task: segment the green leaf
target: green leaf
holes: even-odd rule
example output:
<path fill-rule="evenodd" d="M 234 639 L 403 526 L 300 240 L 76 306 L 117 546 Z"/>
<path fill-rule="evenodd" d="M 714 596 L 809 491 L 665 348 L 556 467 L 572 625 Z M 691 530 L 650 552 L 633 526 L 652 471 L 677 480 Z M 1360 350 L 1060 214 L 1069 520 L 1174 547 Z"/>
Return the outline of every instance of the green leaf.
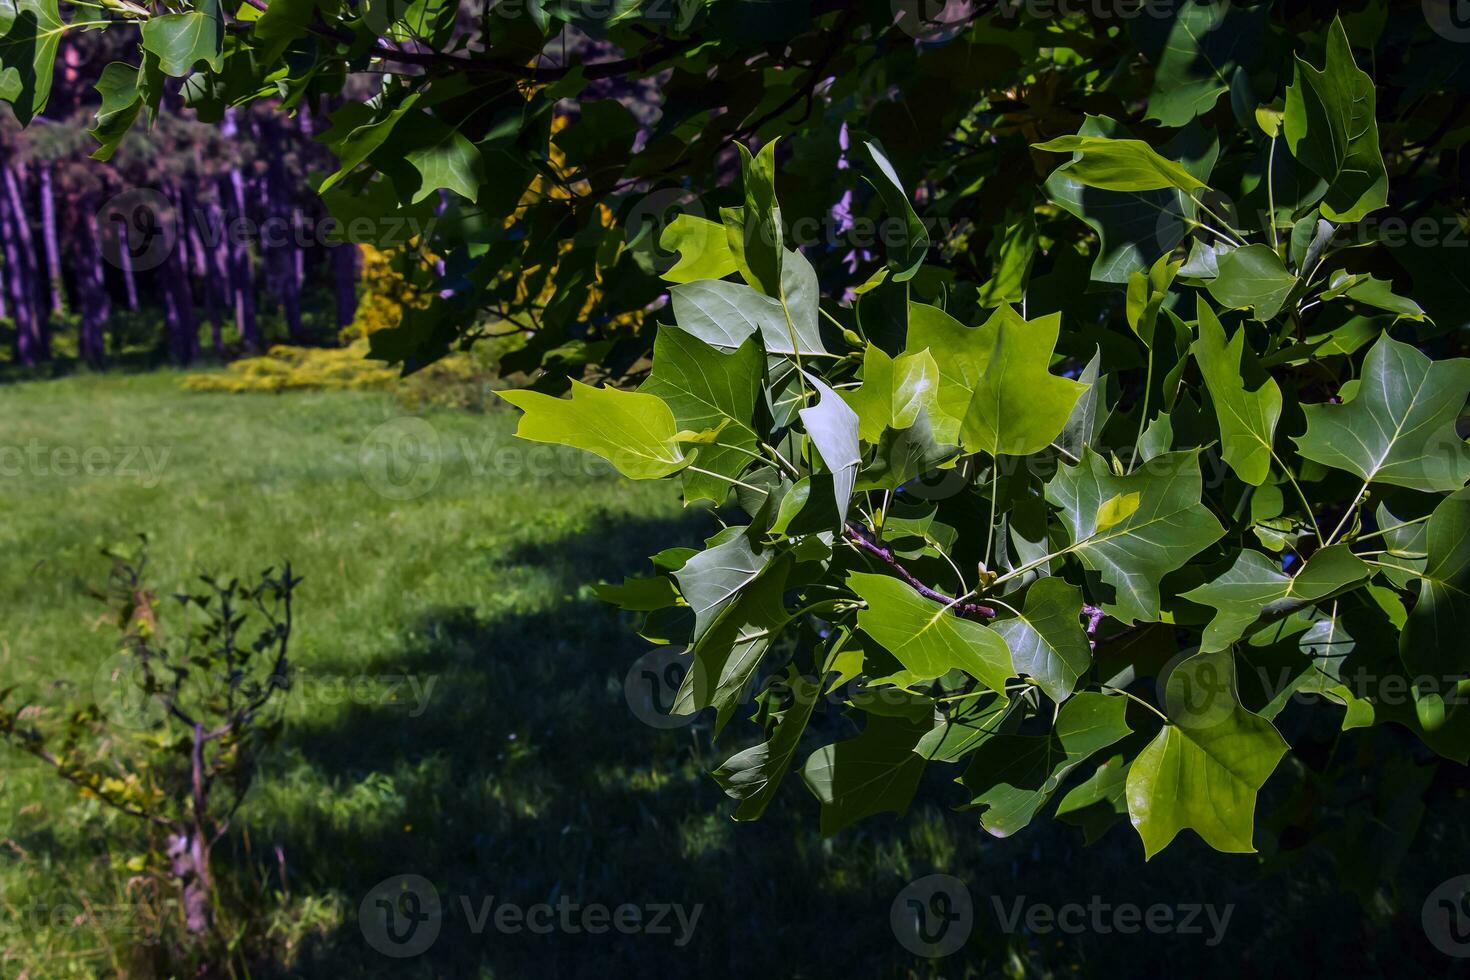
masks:
<path fill-rule="evenodd" d="M 1145 142 L 1134 139 L 1121 139 L 1077 134 L 1057 138 L 1045 143 L 1033 144 L 1034 149 L 1056 153 L 1074 153 L 1079 155 L 1068 167 L 1067 173 L 1070 178 L 1086 186 L 1113 191 L 1147 191 L 1174 187 L 1189 194 L 1209 187 L 1179 164 L 1161 155 Z"/>
<path fill-rule="evenodd" d="M 1262 17 L 1255 11 L 1244 9 L 1229 2 L 1198 2 L 1194 0 L 1177 0 L 1164 10 L 1173 12 L 1172 18 L 1164 18 L 1159 10 L 1152 8 L 1132 22 L 1139 45 L 1156 66 L 1146 117 L 1169 127 L 1180 127 L 1214 107 L 1220 95 L 1229 89 L 1232 76 L 1243 65 L 1253 64 L 1262 47 Z"/>
<path fill-rule="evenodd" d="M 1218 257 L 1218 275 L 1206 287 L 1214 300 L 1231 309 L 1251 309 L 1255 319 L 1266 321 L 1278 316 L 1297 282 L 1296 276 L 1287 270 L 1279 256 L 1266 244 L 1254 244 L 1233 250 Z"/>
<path fill-rule="evenodd" d="M 820 396 L 817 405 L 801 409 L 799 413 L 808 436 L 833 478 L 833 492 L 837 508 L 838 527 L 845 521 L 861 458 L 858 416 L 837 393 L 816 378 L 808 378 Z"/>
<path fill-rule="evenodd" d="M 925 759 L 914 751 L 915 746 L 928 730 L 928 724 L 908 717 L 869 713 L 864 730 L 858 737 L 819 748 L 805 762 L 802 772 L 803 780 L 821 804 L 820 830 L 823 836 L 830 836 L 868 816 L 883 812 L 904 813 L 911 801 L 926 765 Z"/>
<path fill-rule="evenodd" d="M 917 744 L 914 751 L 929 761 L 953 763 L 974 751 L 987 740 L 993 738 L 1014 704 L 1005 695 L 989 693 L 977 698 L 968 698 L 960 702 L 951 703 L 948 707 L 949 714 L 936 720 L 935 725 Z"/>
<path fill-rule="evenodd" d="M 1026 322 L 1008 305 L 998 308 L 985 323 L 974 331 L 972 342 L 992 348 L 966 411 L 960 433 L 962 446 L 972 452 L 983 451 L 993 456 L 1005 455 L 1026 456 L 1046 448 L 1060 435 L 1086 385 L 1051 375 L 1049 369 L 1060 330 L 1060 313 Z"/>
<path fill-rule="evenodd" d="M 1240 707 L 1235 689 L 1234 663 L 1230 652 L 1198 654 L 1178 664 L 1168 677 L 1165 696 L 1170 720 L 1130 765 L 1126 786 L 1130 818 L 1144 843 L 1146 860 L 1162 850 L 1185 828 L 1192 829 L 1215 850 L 1234 853 L 1253 853 L 1253 827 L 1256 796 L 1287 750 L 1287 745 L 1270 722 Z"/>
<path fill-rule="evenodd" d="M 1027 281 L 1037 249 L 1038 237 L 1034 212 L 1028 204 L 1017 219 L 1013 217 L 1014 212 L 1008 212 L 1006 228 L 993 242 L 990 251 L 992 262 L 992 277 L 978 288 L 978 301 L 983 308 L 993 308 L 1004 303 L 1019 304 L 1024 300 Z"/>
<path fill-rule="evenodd" d="M 1297 57 L 1295 84 L 1287 86 L 1284 131 L 1287 144 L 1294 157 L 1329 183 L 1327 194 L 1321 206 L 1324 217 L 1340 223 L 1354 222 L 1387 204 L 1388 181 L 1380 147 L 1376 116 L 1376 93 L 1374 81 L 1356 66 L 1342 21 L 1335 18 L 1329 32 L 1325 66 L 1321 71 Z"/>
<path fill-rule="evenodd" d="M 1203 634 L 1201 649 L 1207 652 L 1227 649 L 1240 639 L 1246 628 L 1263 616 L 1279 614 L 1291 608 L 1320 600 L 1369 577 L 1370 569 L 1344 545 L 1334 545 L 1315 553 L 1294 576 L 1281 571 L 1280 564 L 1255 551 L 1242 550 L 1230 568 L 1214 580 L 1183 593 L 1182 598 L 1215 608 L 1216 615 Z"/>
<path fill-rule="evenodd" d="M 317 189 L 323 195 L 354 170 L 385 143 L 401 119 L 413 109 L 419 98 L 419 93 L 412 93 L 399 106 L 380 116 L 378 108 L 359 102 L 348 102 L 331 114 L 331 128 L 318 137 L 339 159 L 339 169 L 327 177 Z"/>
<path fill-rule="evenodd" d="M 1091 280 L 1125 285 L 1135 271 L 1144 271 L 1182 242 L 1199 209 L 1192 195 L 1173 186 L 1159 190 L 1135 192 L 1106 191 L 1086 186 L 1071 174 L 1076 161 L 1057 168 L 1043 184 L 1050 199 L 1093 229 L 1100 240 L 1092 263 Z M 1184 128 L 1162 151 L 1201 181 L 1209 177 L 1218 155 L 1218 141 L 1206 137 L 1202 127 Z M 1122 131 L 1116 122 L 1105 117 L 1087 116 L 1078 135 L 1110 136 Z M 1054 288 L 1066 288 L 1066 279 Z"/>
<path fill-rule="evenodd" d="M 737 264 L 728 244 L 725 229 L 721 224 L 689 214 L 679 214 L 663 231 L 659 240 L 660 249 L 680 254 L 678 262 L 661 277 L 667 281 L 675 283 L 686 283 L 701 279 L 720 280 L 737 270 Z"/>
<path fill-rule="evenodd" d="M 96 114 L 96 125 L 88 132 L 99 144 L 91 159 L 102 161 L 110 159 L 121 141 L 134 124 L 143 106 L 143 100 L 138 88 L 140 69 L 122 62 L 113 62 L 104 67 L 96 86 L 101 101 Z"/>
<path fill-rule="evenodd" d="M 771 561 L 771 552 L 754 550 L 745 528 L 728 528 L 709 540 L 705 550 L 691 557 L 673 573 L 682 594 L 694 613 L 696 622 L 693 635 L 696 640 L 703 636 L 738 593 L 757 579 Z"/>
<path fill-rule="evenodd" d="M 741 802 L 734 815 L 737 821 L 751 821 L 760 817 L 775 794 L 794 756 L 821 692 L 820 684 L 802 677 L 792 670 L 787 679 L 793 703 L 782 712 L 769 739 L 729 758 L 712 774 L 730 797 Z"/>
<path fill-rule="evenodd" d="M 696 640 L 692 649 L 693 665 L 687 673 L 675 698 L 672 715 L 688 715 L 709 707 L 717 709 L 714 731 L 717 737 L 740 705 L 746 701 L 751 681 L 762 659 L 789 620 L 783 600 L 790 563 L 789 558 L 781 558 L 721 606 L 713 624 Z M 688 564 L 675 575 L 688 599 L 683 574 L 689 568 Z"/>
<path fill-rule="evenodd" d="M 1007 644 L 998 633 L 980 623 L 959 617 L 943 605 L 925 598 L 907 584 L 890 576 L 852 571 L 847 578 L 847 586 L 868 604 L 858 615 L 858 627 L 895 656 L 905 669 L 902 685 L 937 678 L 954 669 L 963 670 L 997 693 L 1003 693 L 1006 682 L 1016 675 Z"/>
<path fill-rule="evenodd" d="M 55 61 L 62 35 L 69 29 L 60 16 L 57 0 L 0 0 L 0 100 L 11 103 L 17 120 L 25 127 L 46 107 L 52 87 Z"/>
<path fill-rule="evenodd" d="M 1220 431 L 1222 456 L 1240 478 L 1250 485 L 1259 486 L 1265 482 L 1270 470 L 1275 429 L 1281 415 L 1282 397 L 1277 383 L 1267 376 L 1254 391 L 1247 389 L 1243 359 L 1246 330 L 1241 327 L 1227 343 L 1223 325 L 1201 295 L 1198 299 L 1198 336 L 1191 348 L 1210 394 Z"/>
<path fill-rule="evenodd" d="M 1114 754 L 1099 765 L 1092 775 L 1069 791 L 1058 804 L 1055 814 L 1058 819 L 1083 829 L 1085 843 L 1090 846 L 1103 836 L 1127 811 L 1126 784 L 1127 774 L 1131 764 L 1122 754 Z"/>
<path fill-rule="evenodd" d="M 1401 637 L 1401 655 L 1411 674 L 1430 676 L 1442 682 L 1470 675 L 1470 662 L 1465 653 L 1470 630 L 1470 490 L 1461 490 L 1439 503 L 1428 522 L 1424 537 L 1428 559 L 1422 575 L 1419 597 L 1406 622 Z"/>
<path fill-rule="evenodd" d="M 1406 319 L 1422 322 L 1428 319 L 1423 309 L 1413 300 L 1394 293 L 1391 280 L 1380 279 L 1370 274 L 1355 275 L 1351 276 L 1340 272 L 1334 276 L 1333 286 L 1319 295 L 1324 300 L 1343 298 L 1375 308 L 1396 314 L 1395 321 Z"/>
<path fill-rule="evenodd" d="M 501 398 L 524 411 L 515 435 L 526 440 L 572 446 L 608 459 L 619 472 L 632 479 L 654 479 L 672 474 L 690 463 L 675 437 L 679 430 L 672 412 L 664 400 L 647 393 L 628 392 L 612 388 L 594 388 L 572 380 L 570 399 L 563 399 L 527 390 L 495 392 Z"/>
<path fill-rule="evenodd" d="M 472 203 L 476 201 L 486 180 L 484 161 L 477 147 L 461 133 L 426 113 L 416 114 L 398 127 L 390 152 L 403 155 L 405 161 L 418 175 L 417 187 L 413 188 L 410 203 L 415 204 L 437 194 L 440 189 L 449 189 Z"/>
<path fill-rule="evenodd" d="M 905 429 L 913 425 L 920 412 L 933 404 L 938 391 L 939 371 L 932 355 L 926 350 L 893 358 L 881 349 L 870 344 L 864 353 L 862 383 L 858 388 L 843 392 L 842 397 L 858 415 L 860 439 L 876 444 L 886 429 Z"/>
<path fill-rule="evenodd" d="M 1201 500 L 1202 484 L 1197 451 L 1168 453 L 1148 461 L 1138 472 L 1117 477 L 1103 458 L 1088 448 L 1077 466 L 1063 466 L 1045 489 L 1046 499 L 1063 510 L 1063 523 L 1071 540 L 1067 551 L 1076 554 L 1086 568 L 1099 572 L 1102 581 L 1116 592 L 1103 609 L 1124 623 L 1157 621 L 1160 612 L 1159 580 L 1224 535 L 1224 530 Z M 1104 531 L 1098 527 L 1098 511 L 1108 499 L 1137 492 L 1141 499 L 1137 510 Z"/>
<path fill-rule="evenodd" d="M 768 352 L 778 354 L 791 354 L 798 350 L 803 355 L 824 352 L 815 323 L 803 318 L 797 331 L 797 344 L 792 344 L 792 326 L 797 316 L 788 324 L 787 309 L 780 299 L 765 295 L 745 285 L 719 280 L 696 280 L 671 287 L 670 296 L 674 314 L 680 328 L 712 346 L 728 350 L 736 349 L 752 334 L 759 333 Z"/>
<path fill-rule="evenodd" d="M 1125 313 L 1129 325 L 1147 347 L 1152 348 L 1155 326 L 1160 309 L 1181 266 L 1179 262 L 1171 260 L 1171 255 L 1167 253 L 1158 259 L 1146 274 L 1140 271 L 1133 273 L 1129 279 L 1126 297 Z"/>
<path fill-rule="evenodd" d="M 902 429 L 886 428 L 879 438 L 872 463 L 861 471 L 856 488 L 860 490 L 878 489 L 893 490 L 955 459 L 961 452 L 959 446 L 938 442 L 926 410 L 921 410 L 912 424 Z"/>
<path fill-rule="evenodd" d="M 726 224 L 731 252 L 748 283 L 770 297 L 781 297 L 783 246 L 781 215 L 775 189 L 775 153 L 778 140 L 772 139 L 754 157 L 743 143 L 736 143 L 741 156 L 744 190 L 744 208 L 739 228 Z"/>
<path fill-rule="evenodd" d="M 1433 361 L 1411 346 L 1397 342 L 1383 334 L 1367 354 L 1355 397 L 1343 405 L 1304 405 L 1307 424 L 1306 434 L 1296 438 L 1300 454 L 1308 459 L 1356 474 L 1367 483 L 1396 485 L 1423 491 L 1459 490 L 1470 477 L 1470 454 L 1454 427 L 1470 393 L 1470 359 L 1461 358 Z"/>
<path fill-rule="evenodd" d="M 1008 837 L 1025 828 L 1075 768 L 1091 756 L 1124 738 L 1131 731 L 1125 722 L 1126 698 L 1083 691 L 1059 707 L 1053 731 L 1043 736 L 998 734 L 980 744 L 960 782 L 975 795 L 971 805 L 984 808 L 980 815 L 983 828 L 995 837 Z"/>
<path fill-rule="evenodd" d="M 1016 670 L 1034 679 L 1052 700 L 1061 703 L 1070 696 L 1078 680 L 1091 666 L 1092 658 L 1090 643 L 1080 621 L 1083 603 L 1081 591 L 1059 578 L 1049 577 L 1035 582 L 1026 592 L 1024 609 L 1014 618 L 995 622 L 992 628 L 1006 641 Z"/>
<path fill-rule="evenodd" d="M 881 175 L 879 180 L 872 182 L 890 215 L 902 221 L 902 237 L 890 247 L 889 264 L 894 282 L 903 282 L 912 278 L 922 264 L 930 244 L 930 238 L 927 230 L 915 211 L 896 170 L 881 147 L 873 142 L 865 142 L 864 147 Z"/>
<path fill-rule="evenodd" d="M 720 428 L 714 444 L 699 447 L 698 468 L 727 477 L 736 477 L 750 465 L 759 441 L 751 426 L 761 389 L 763 359 L 757 342 L 748 338 L 735 352 L 726 354 L 679 328 L 664 326 L 655 335 L 653 367 L 648 378 L 637 390 L 660 397 L 673 412 L 678 429 L 696 431 Z M 715 476 L 686 470 L 683 477 L 686 500 L 708 499 L 718 503 L 725 501 L 732 484 Z"/>
<path fill-rule="evenodd" d="M 158 56 L 161 69 L 168 76 L 181 77 L 190 73 L 196 64 L 203 62 L 216 71 L 220 69 L 224 32 L 222 15 L 217 0 L 204 9 L 183 13 L 154 16 L 143 24 L 142 33 L 144 49 Z"/>

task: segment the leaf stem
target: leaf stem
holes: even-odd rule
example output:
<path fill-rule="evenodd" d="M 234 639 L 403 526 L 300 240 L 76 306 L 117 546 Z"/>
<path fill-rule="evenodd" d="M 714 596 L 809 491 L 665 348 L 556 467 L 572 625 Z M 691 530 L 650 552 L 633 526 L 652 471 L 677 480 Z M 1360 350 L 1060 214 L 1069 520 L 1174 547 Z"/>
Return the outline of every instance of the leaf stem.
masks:
<path fill-rule="evenodd" d="M 1154 353 L 1151 342 L 1148 348 L 1148 353 L 1141 415 L 1137 434 L 1128 466 L 1128 473 L 1131 474 L 1137 462 L 1140 450 L 1141 442 L 1147 423 L 1151 386 L 1152 370 Z"/>
<path fill-rule="evenodd" d="M 1295 489 L 1302 502 L 1308 517 L 1311 522 L 1320 548 L 1325 546 L 1325 541 L 1309 501 L 1291 471 L 1275 452 L 1274 447 L 1267 446 L 1271 456 L 1281 468 L 1284 474 Z"/>
<path fill-rule="evenodd" d="M 1407 521 L 1400 524 L 1385 528 L 1381 528 L 1377 530 L 1358 536 L 1354 539 L 1357 543 L 1363 541 L 1399 530 L 1403 528 L 1419 524 L 1428 520 L 1434 515 L 1428 514 L 1422 517 Z"/>
<path fill-rule="evenodd" d="M 690 465 L 685 468 L 690 471 L 713 477 L 717 479 L 726 481 L 736 486 L 758 492 L 765 496 L 769 496 L 769 491 L 764 488 L 750 484 L 740 480 L 694 466 Z"/>
<path fill-rule="evenodd" d="M 1116 692 L 1136 702 L 1155 714 L 1167 724 L 1172 724 L 1167 716 L 1157 708 L 1151 704 L 1128 691 L 1108 685 L 1099 685 L 1102 689 Z"/>
<path fill-rule="evenodd" d="M 1349 520 L 1358 510 L 1361 500 L 1368 489 L 1371 481 L 1366 481 L 1355 496 L 1351 505 L 1347 508 L 1337 526 L 1328 538 L 1325 546 L 1332 544 L 1347 524 Z"/>

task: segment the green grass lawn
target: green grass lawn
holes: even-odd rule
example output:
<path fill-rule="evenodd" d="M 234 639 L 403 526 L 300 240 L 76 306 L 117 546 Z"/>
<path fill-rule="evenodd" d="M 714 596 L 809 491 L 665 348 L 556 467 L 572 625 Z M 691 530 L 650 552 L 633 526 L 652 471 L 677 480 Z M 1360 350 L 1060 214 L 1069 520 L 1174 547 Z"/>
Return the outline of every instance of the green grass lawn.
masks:
<path fill-rule="evenodd" d="M 1156 975 L 1167 963 L 1206 976 L 1345 965 L 1360 975 L 1390 974 L 1422 956 L 1418 902 L 1466 851 L 1463 806 L 1426 817 L 1413 851 L 1441 859 L 1365 906 L 1318 856 L 1267 873 L 1256 856 L 1219 856 L 1187 840 L 1147 865 L 1126 826 L 1087 849 L 1075 830 L 1043 820 L 1016 841 L 989 840 L 940 780 L 905 819 L 879 819 L 830 841 L 817 837 L 815 805 L 793 777 L 765 821 L 743 826 L 705 771 L 751 739 L 752 727 L 712 749 L 707 722 L 668 731 L 641 724 L 624 703 L 623 676 L 645 647 L 589 590 L 590 583 L 642 570 L 644 556 L 672 544 L 695 544 L 715 526 L 710 514 L 683 511 L 672 484 L 628 484 L 593 459 L 512 440 L 513 414 L 434 411 L 410 420 L 387 394 L 200 395 L 181 392 L 174 373 L 0 385 L 0 682 L 43 704 L 84 697 L 113 642 L 84 586 L 105 576 L 97 545 L 149 531 L 156 584 L 171 591 L 198 570 L 248 574 L 289 557 L 305 580 L 298 594 L 297 687 L 290 697 L 286 735 L 232 836 L 216 852 L 220 871 L 280 893 L 268 925 L 278 939 L 276 962 L 258 965 L 256 977 L 903 976 Z M 0 749 L 0 976 L 108 976 L 127 942 L 125 914 L 98 928 L 82 909 L 128 907 L 134 829 L 74 794 L 11 749 Z M 1210 947 L 1204 935 L 1006 932 L 994 904 L 1087 902 L 1096 894 L 1109 903 L 1234 905 L 1226 943 Z M 700 906 L 692 938 L 475 929 L 484 902 L 555 903 Z M 965 880 L 975 901 L 975 926 L 966 950 L 941 962 L 918 961 L 893 939 L 889 907 L 907 882 L 942 870 Z M 358 908 L 375 884 L 400 873 L 427 877 L 444 902 L 442 933 L 422 956 L 394 960 L 372 949 L 359 926 Z M 1404 830 L 1384 818 L 1363 846 L 1409 846 Z M 404 438 L 437 444 L 436 464 L 409 465 Z M 843 736 L 840 718 L 813 732 L 828 741 Z M 1279 858 L 1285 847 L 1264 827 L 1260 834 Z"/>

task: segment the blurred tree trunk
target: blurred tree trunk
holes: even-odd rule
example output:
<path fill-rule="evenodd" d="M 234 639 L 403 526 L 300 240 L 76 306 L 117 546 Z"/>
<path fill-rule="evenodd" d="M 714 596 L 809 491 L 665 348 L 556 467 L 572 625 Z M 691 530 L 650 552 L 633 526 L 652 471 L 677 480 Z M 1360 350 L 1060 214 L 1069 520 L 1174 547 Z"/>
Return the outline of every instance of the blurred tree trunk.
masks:
<path fill-rule="evenodd" d="M 187 261 L 191 277 L 200 282 L 206 311 L 211 323 L 211 344 L 214 355 L 224 356 L 223 337 L 223 327 L 224 319 L 221 283 L 212 273 L 211 264 L 200 229 L 200 222 L 204 217 L 204 211 L 185 185 L 179 188 L 180 219 L 183 223 L 184 242 L 188 254 Z"/>
<path fill-rule="evenodd" d="M 233 298 L 237 327 L 245 347 L 253 353 L 259 353 L 263 347 L 256 319 L 254 274 L 247 235 L 243 230 L 249 227 L 244 178 L 238 168 L 230 168 L 228 178 L 234 212 L 227 216 L 227 230 L 223 240 L 230 253 L 231 276 L 234 294 Z M 236 221 L 240 222 L 238 228 L 230 228 Z"/>
<path fill-rule="evenodd" d="M 110 300 L 107 292 L 102 244 L 95 212 L 87 207 L 84 221 L 86 248 L 77 273 L 77 286 L 81 302 L 81 319 L 79 327 L 79 356 L 94 368 L 102 368 L 105 358 L 104 327 L 110 315 Z"/>
<path fill-rule="evenodd" d="M 166 298 L 166 310 L 173 310 L 168 325 L 170 353 L 176 364 L 185 365 L 194 362 L 198 353 L 198 324 L 189 270 L 187 233 L 184 233 L 169 251 L 161 269 L 163 290 Z M 182 205 L 183 195 L 177 188 L 169 188 L 173 192 L 167 195 L 175 213 L 175 228 L 182 232 L 186 219 Z"/>
<path fill-rule="evenodd" d="M 51 166 L 48 162 L 40 167 L 38 176 L 41 211 L 41 227 L 50 288 L 50 310 L 53 315 L 61 315 L 65 308 L 63 276 L 60 259 L 60 252 Z"/>
<path fill-rule="evenodd" d="M 347 327 L 354 321 L 358 303 L 357 290 L 359 247 L 347 242 L 330 247 L 332 262 L 336 319 L 339 330 Z"/>
<path fill-rule="evenodd" d="M 17 362 L 29 366 L 49 359 L 48 308 L 37 302 L 39 296 L 37 268 L 34 244 L 19 180 L 14 167 L 8 165 L 3 168 L 4 195 L 7 214 L 4 249 L 12 302 L 15 312 L 16 329 L 15 354 Z"/>

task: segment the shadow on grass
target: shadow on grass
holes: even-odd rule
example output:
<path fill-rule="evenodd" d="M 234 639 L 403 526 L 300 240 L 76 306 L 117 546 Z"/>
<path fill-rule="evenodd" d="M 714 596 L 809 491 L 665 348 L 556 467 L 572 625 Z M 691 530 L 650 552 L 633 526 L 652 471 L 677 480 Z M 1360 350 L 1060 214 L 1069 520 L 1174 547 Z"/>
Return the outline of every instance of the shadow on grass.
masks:
<path fill-rule="evenodd" d="M 287 752 L 332 790 L 251 833 L 284 847 L 295 892 L 342 895 L 348 916 L 336 933 L 309 939 L 290 971 L 258 970 L 260 976 L 343 977 L 901 976 L 1039 975 L 1041 970 L 1084 975 L 1166 976 L 1186 961 L 1199 977 L 1353 963 L 1359 976 L 1384 975 L 1385 964 L 1421 959 L 1423 938 L 1411 913 L 1375 921 L 1336 887 L 1320 861 L 1297 860 L 1288 878 L 1266 873 L 1254 857 L 1215 855 L 1190 837 L 1145 866 L 1136 838 L 1122 825 L 1090 849 L 1075 831 L 1043 815 L 1020 841 L 992 841 L 969 815 L 945 812 L 957 800 L 950 773 L 935 767 L 908 818 L 880 817 L 825 843 L 816 834 L 816 807 L 793 773 L 761 823 L 740 826 L 729 819 L 733 806 L 705 773 L 753 738 L 753 725 L 711 748 L 707 718 L 672 731 L 652 728 L 635 719 L 624 700 L 623 677 L 646 646 L 610 606 L 574 597 L 580 584 L 643 571 L 642 554 L 700 539 L 707 529 L 693 517 L 669 522 L 604 521 L 589 532 L 515 551 L 506 562 L 534 567 L 562 583 L 568 597 L 552 609 L 485 619 L 469 608 L 439 608 L 422 617 L 411 648 L 369 664 L 345 655 L 336 668 L 343 676 L 409 675 L 419 687 L 396 686 L 401 703 L 366 697 L 324 723 L 294 725 Z M 973 895 L 975 927 L 965 951 L 941 963 L 918 960 L 897 944 L 889 922 L 890 904 L 907 882 L 943 870 L 965 879 Z M 1085 928 L 1081 934 L 1004 929 L 999 923 L 1017 906 L 1088 904 L 1096 897 L 1109 905 L 1212 906 L 1228 919 L 1221 937 L 1201 911 L 1195 932 Z M 412 957 L 396 958 L 374 948 L 359 924 L 358 907 L 380 882 L 412 874 L 430 881 L 443 910 L 437 939 Z M 586 931 L 581 912 L 591 905 L 635 905 L 646 924 L 661 905 L 681 905 L 692 932 L 669 912 L 661 934 Z M 496 927 L 498 907 L 551 905 L 550 933 Z"/>

